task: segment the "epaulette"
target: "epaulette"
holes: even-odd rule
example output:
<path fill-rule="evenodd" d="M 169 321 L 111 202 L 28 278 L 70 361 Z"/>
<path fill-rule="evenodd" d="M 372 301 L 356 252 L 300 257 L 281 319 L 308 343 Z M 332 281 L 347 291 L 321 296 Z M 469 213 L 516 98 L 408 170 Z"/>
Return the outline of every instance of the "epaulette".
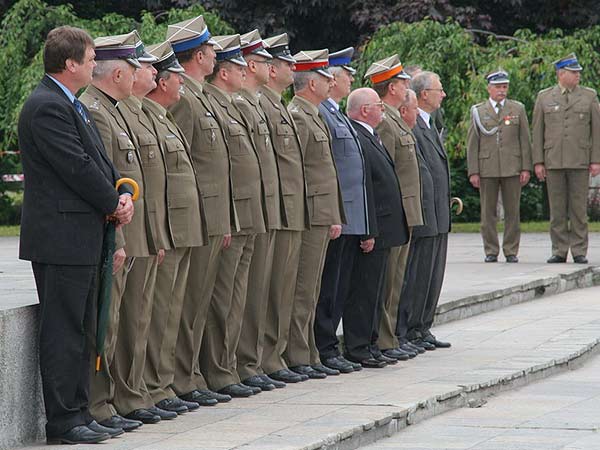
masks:
<path fill-rule="evenodd" d="M 583 89 L 581 90 L 590 91 L 588 92 L 595 94 L 593 95 L 597 95 L 596 90 L 592 88 L 584 86 L 579 86 Z"/>
<path fill-rule="evenodd" d="M 99 99 L 96 98 L 92 104 L 87 108 L 90 110 L 94 110 L 99 111 L 100 109 L 100 103 Z"/>
<path fill-rule="evenodd" d="M 543 89 L 539 91 L 538 95 L 551 91 L 556 86 L 550 86 L 550 87 Z"/>
<path fill-rule="evenodd" d="M 516 100 L 511 99 L 507 99 L 507 102 L 513 103 L 519 106 L 525 107 L 523 106 L 525 105 L 521 102 Z"/>

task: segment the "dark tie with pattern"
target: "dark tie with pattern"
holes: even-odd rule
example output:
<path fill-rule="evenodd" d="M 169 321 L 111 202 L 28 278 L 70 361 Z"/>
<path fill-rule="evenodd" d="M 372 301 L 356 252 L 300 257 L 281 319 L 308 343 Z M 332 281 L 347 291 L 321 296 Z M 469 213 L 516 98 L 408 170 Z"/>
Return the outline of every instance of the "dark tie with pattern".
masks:
<path fill-rule="evenodd" d="M 88 118 L 84 108 L 81 102 L 76 98 L 73 101 L 75 108 L 80 115 L 86 123 L 88 122 Z"/>

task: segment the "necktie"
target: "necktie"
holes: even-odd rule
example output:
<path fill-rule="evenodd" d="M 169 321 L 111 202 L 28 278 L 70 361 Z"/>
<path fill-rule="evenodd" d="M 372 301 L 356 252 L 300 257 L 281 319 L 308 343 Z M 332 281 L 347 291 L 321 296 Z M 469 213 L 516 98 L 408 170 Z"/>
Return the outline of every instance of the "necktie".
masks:
<path fill-rule="evenodd" d="M 373 134 L 379 144 L 383 147 L 383 144 L 381 139 L 377 132 L 374 130 L 373 129 Z"/>
<path fill-rule="evenodd" d="M 75 98 L 73 101 L 75 108 L 80 115 L 86 123 L 88 122 L 88 118 L 84 108 L 82 104 L 79 100 Z"/>

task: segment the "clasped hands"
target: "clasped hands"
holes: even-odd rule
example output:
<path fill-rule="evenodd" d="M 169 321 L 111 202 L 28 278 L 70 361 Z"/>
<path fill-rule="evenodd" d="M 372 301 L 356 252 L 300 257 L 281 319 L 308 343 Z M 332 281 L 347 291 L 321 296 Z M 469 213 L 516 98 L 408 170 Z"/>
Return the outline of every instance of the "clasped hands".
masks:
<path fill-rule="evenodd" d="M 116 227 L 119 228 L 122 226 L 130 223 L 133 217 L 134 211 L 134 207 L 131 195 L 127 194 L 121 194 L 119 197 L 119 202 L 117 207 L 113 213 L 108 217 L 116 220 Z"/>

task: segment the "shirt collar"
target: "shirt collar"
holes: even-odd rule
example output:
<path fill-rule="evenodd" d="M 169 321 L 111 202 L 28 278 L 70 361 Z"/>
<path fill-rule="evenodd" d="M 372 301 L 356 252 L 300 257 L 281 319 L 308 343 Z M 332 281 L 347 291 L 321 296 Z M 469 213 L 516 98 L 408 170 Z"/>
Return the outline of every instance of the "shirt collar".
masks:
<path fill-rule="evenodd" d="M 65 94 L 68 98 L 71 103 L 73 103 L 76 97 L 75 96 L 66 86 L 50 75 L 46 74 L 51 80 L 59 86 L 59 87 Z"/>
<path fill-rule="evenodd" d="M 431 115 L 427 112 L 423 110 L 420 108 L 418 108 L 418 111 L 420 116 L 425 123 L 428 128 L 430 128 L 430 119 Z"/>
<path fill-rule="evenodd" d="M 491 98 L 489 98 L 489 100 L 491 104 L 494 109 L 498 107 L 499 104 L 501 106 L 499 107 L 504 107 L 505 101 L 505 99 L 500 102 L 497 102 Z"/>
<path fill-rule="evenodd" d="M 361 125 L 371 133 L 371 135 L 374 135 L 374 131 L 373 127 L 366 123 L 361 121 L 356 120 L 354 121 L 358 123 Z"/>
<path fill-rule="evenodd" d="M 340 110 L 340 108 L 339 104 L 332 99 L 333 98 L 329 98 L 325 101 L 327 102 L 332 106 L 338 111 Z"/>

